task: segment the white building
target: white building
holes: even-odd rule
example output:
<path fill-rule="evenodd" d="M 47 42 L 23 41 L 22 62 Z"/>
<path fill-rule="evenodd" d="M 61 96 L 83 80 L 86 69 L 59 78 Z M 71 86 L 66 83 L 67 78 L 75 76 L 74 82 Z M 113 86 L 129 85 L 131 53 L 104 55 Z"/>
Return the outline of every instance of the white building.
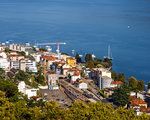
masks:
<path fill-rule="evenodd" d="M 20 70 L 22 70 L 26 72 L 37 72 L 36 61 L 26 59 L 22 59 L 21 61 L 20 59 Z"/>
<path fill-rule="evenodd" d="M 0 68 L 3 68 L 5 70 L 9 70 L 10 68 L 10 62 L 8 62 L 8 60 L 4 58 L 0 57 Z"/>
<path fill-rule="evenodd" d="M 123 82 L 119 81 L 112 81 L 110 85 L 110 87 L 114 87 L 112 88 L 116 87 L 120 87 L 122 83 L 123 85 Z"/>
<path fill-rule="evenodd" d="M 81 78 L 81 75 L 72 75 L 71 78 L 71 83 L 74 83 L 76 80 Z"/>
<path fill-rule="evenodd" d="M 40 59 L 41 55 L 39 54 L 34 53 L 34 54 L 31 55 L 34 57 L 34 58 L 36 62 L 40 62 Z"/>
<path fill-rule="evenodd" d="M 60 58 L 66 61 L 67 58 L 72 56 L 64 55 L 60 55 Z"/>
<path fill-rule="evenodd" d="M 37 96 L 37 90 L 40 90 L 38 89 L 32 88 L 26 85 L 24 81 L 22 81 L 18 84 L 18 88 L 19 92 L 23 93 L 23 94 L 28 96 L 28 99 L 33 96 Z"/>
<path fill-rule="evenodd" d="M 79 89 L 87 89 L 88 88 L 87 84 L 82 82 L 83 83 L 79 83 L 78 85 Z"/>
<path fill-rule="evenodd" d="M 111 78 L 111 72 L 109 70 L 102 68 L 95 68 L 92 70 L 99 71 L 100 74 L 103 78 L 103 76 L 107 76 L 107 77 Z"/>
<path fill-rule="evenodd" d="M 46 79 L 48 83 L 48 85 L 50 90 L 59 89 L 58 86 L 59 75 L 55 72 L 51 71 L 49 71 L 49 73 L 48 71 L 46 75 Z"/>
<path fill-rule="evenodd" d="M 0 56 L 3 58 L 7 58 L 7 56 L 5 52 L 4 51 L 0 51 Z"/>
<path fill-rule="evenodd" d="M 1 51 L 5 50 L 2 48 L 4 47 L 0 45 L 0 51 Z"/>
<path fill-rule="evenodd" d="M 15 43 L 11 44 L 10 43 L 9 49 L 12 50 L 19 51 L 19 52 L 23 51 L 27 54 L 26 55 L 30 54 L 28 53 L 32 51 L 32 47 L 20 45 L 18 44 L 13 44 Z"/>
<path fill-rule="evenodd" d="M 101 77 L 100 75 L 98 82 L 99 86 L 100 89 L 109 88 L 111 87 L 111 82 L 113 81 L 112 78 L 110 78 L 106 76 Z"/>
<path fill-rule="evenodd" d="M 10 68 L 13 68 L 19 70 L 20 68 L 19 61 L 10 61 Z"/>
<path fill-rule="evenodd" d="M 16 55 L 19 54 L 15 51 L 10 51 L 9 54 L 12 55 Z"/>

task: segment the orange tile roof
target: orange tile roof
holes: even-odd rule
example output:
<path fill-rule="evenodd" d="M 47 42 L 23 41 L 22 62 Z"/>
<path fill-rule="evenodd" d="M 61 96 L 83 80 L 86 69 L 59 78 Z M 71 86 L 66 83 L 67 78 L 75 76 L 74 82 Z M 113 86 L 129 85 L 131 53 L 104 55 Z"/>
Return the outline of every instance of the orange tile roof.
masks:
<path fill-rule="evenodd" d="M 58 62 L 53 62 L 53 64 L 60 64 L 64 65 L 66 63 Z"/>
<path fill-rule="evenodd" d="M 80 74 L 81 73 L 76 71 L 74 75 L 79 76 Z"/>
<path fill-rule="evenodd" d="M 150 113 L 150 107 L 146 108 L 141 107 L 140 110 L 140 111 Z"/>
<path fill-rule="evenodd" d="M 118 81 L 112 81 L 111 84 L 122 84 L 124 82 Z"/>
<path fill-rule="evenodd" d="M 40 58 L 50 61 L 53 61 L 57 59 L 57 57 L 49 56 L 41 56 Z"/>
<path fill-rule="evenodd" d="M 25 57 L 23 55 L 17 54 L 15 55 L 8 55 L 8 57 Z"/>
<path fill-rule="evenodd" d="M 131 100 L 130 103 L 133 104 L 138 104 L 136 105 L 142 104 L 146 104 L 148 103 L 140 99 L 133 99 L 135 100 Z"/>

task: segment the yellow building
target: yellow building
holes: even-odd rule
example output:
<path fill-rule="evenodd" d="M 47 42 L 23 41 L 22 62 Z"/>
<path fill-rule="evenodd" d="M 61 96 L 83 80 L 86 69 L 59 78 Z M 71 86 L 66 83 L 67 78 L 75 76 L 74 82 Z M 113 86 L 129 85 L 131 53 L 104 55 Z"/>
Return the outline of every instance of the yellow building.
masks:
<path fill-rule="evenodd" d="M 70 57 L 66 58 L 67 65 L 68 64 L 73 67 L 76 67 L 76 59 L 72 57 Z"/>

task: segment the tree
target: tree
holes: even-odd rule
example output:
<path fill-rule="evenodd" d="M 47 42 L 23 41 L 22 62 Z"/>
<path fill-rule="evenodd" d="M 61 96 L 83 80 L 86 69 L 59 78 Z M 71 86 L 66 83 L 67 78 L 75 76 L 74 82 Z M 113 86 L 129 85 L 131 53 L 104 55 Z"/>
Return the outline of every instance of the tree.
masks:
<path fill-rule="evenodd" d="M 24 71 L 20 70 L 19 71 L 15 76 L 15 79 L 21 81 L 25 81 L 23 80 L 27 79 L 27 75 Z"/>
<path fill-rule="evenodd" d="M 83 69 L 81 72 L 81 76 L 84 77 L 85 77 L 85 74 Z"/>
<path fill-rule="evenodd" d="M 106 64 L 107 63 L 108 63 L 110 68 L 112 65 L 112 63 L 110 59 L 106 58 L 105 58 L 103 62 Z"/>
<path fill-rule="evenodd" d="M 33 49 L 31 50 L 36 51 L 36 48 L 34 47 L 31 48 Z"/>
<path fill-rule="evenodd" d="M 44 119 L 46 120 L 49 119 L 50 120 L 54 120 L 63 119 L 64 112 L 62 112 L 62 110 L 59 105 L 59 104 L 54 101 L 50 101 L 46 103 L 45 104 L 45 105 L 43 109 L 43 113 L 45 113 L 44 117 L 45 115 Z"/>
<path fill-rule="evenodd" d="M 111 75 L 112 79 L 117 80 L 117 73 L 115 71 L 111 71 Z"/>
<path fill-rule="evenodd" d="M 71 79 L 71 74 L 69 73 L 68 75 L 68 79 Z"/>
<path fill-rule="evenodd" d="M 0 79 L 0 90 L 6 92 L 6 97 L 11 97 L 15 95 L 18 91 L 18 87 L 13 83 L 8 80 Z"/>
<path fill-rule="evenodd" d="M 35 77 L 35 81 L 38 83 L 42 84 L 43 86 L 45 83 L 44 79 L 45 81 L 45 79 L 43 75 L 41 74 L 41 70 L 39 70 L 38 73 L 37 77 Z"/>
<path fill-rule="evenodd" d="M 131 90 L 136 91 L 137 86 L 137 82 L 136 78 L 132 77 L 131 78 L 127 78 L 128 82 L 129 85 L 128 85 Z"/>
<path fill-rule="evenodd" d="M 5 53 L 9 53 L 10 50 L 7 46 L 5 49 Z"/>
<path fill-rule="evenodd" d="M 40 74 L 35 78 L 35 81 L 41 84 L 44 84 L 44 76 Z"/>
<path fill-rule="evenodd" d="M 62 51 L 61 55 L 67 55 L 68 56 L 70 54 L 63 52 Z"/>
<path fill-rule="evenodd" d="M 101 63 L 104 61 L 100 58 L 94 58 L 94 61 Z"/>
<path fill-rule="evenodd" d="M 5 78 L 6 74 L 5 76 L 5 72 L 1 67 L 0 70 L 0 78 Z"/>
<path fill-rule="evenodd" d="M 129 91 L 130 93 L 128 86 L 125 84 L 124 83 L 121 87 L 116 89 L 113 94 L 113 100 L 116 105 L 120 106 L 124 106 L 129 103 Z"/>
<path fill-rule="evenodd" d="M 18 53 L 24 56 L 26 56 L 26 53 L 23 51 L 19 52 Z"/>
<path fill-rule="evenodd" d="M 119 73 L 117 76 L 117 77 L 116 81 L 120 81 L 125 82 L 125 77 L 124 73 Z"/>
<path fill-rule="evenodd" d="M 26 117 L 28 113 L 28 109 L 26 105 L 26 101 L 22 100 L 21 100 L 15 103 L 15 116 L 17 120 L 22 120 Z"/>
<path fill-rule="evenodd" d="M 0 120 L 15 120 L 15 116 L 14 113 L 15 111 L 14 106 L 15 108 L 14 104 L 8 101 L 8 98 L 5 97 L 5 93 L 1 91 L 0 92 Z"/>
<path fill-rule="evenodd" d="M 148 84 L 148 89 L 150 89 L 150 81 Z"/>
<path fill-rule="evenodd" d="M 69 120 L 83 120 L 87 119 L 89 111 L 88 106 L 87 106 L 82 102 L 75 102 L 75 103 L 70 105 L 69 108 L 69 110 L 67 112 L 68 116 L 67 117 L 71 119 Z"/>
<path fill-rule="evenodd" d="M 29 58 L 29 60 L 33 60 L 34 62 L 35 58 L 31 55 L 27 56 Z"/>
<path fill-rule="evenodd" d="M 85 59 L 86 62 L 92 61 L 93 60 L 92 55 L 93 54 L 86 54 Z"/>
<path fill-rule="evenodd" d="M 47 52 L 47 49 L 45 48 L 39 48 L 40 51 L 44 51 Z"/>
<path fill-rule="evenodd" d="M 102 62 L 104 61 L 102 59 L 98 58 L 94 58 L 94 63 L 97 68 L 103 67 Z"/>
<path fill-rule="evenodd" d="M 77 53 L 75 57 L 77 61 L 77 63 L 81 63 L 82 62 L 81 58 L 78 53 Z"/>
<path fill-rule="evenodd" d="M 145 90 L 145 86 L 143 80 L 139 80 L 137 84 L 137 90 L 140 91 L 144 91 Z"/>
<path fill-rule="evenodd" d="M 88 61 L 86 64 L 86 68 L 94 68 L 95 67 L 94 62 L 95 61 Z"/>

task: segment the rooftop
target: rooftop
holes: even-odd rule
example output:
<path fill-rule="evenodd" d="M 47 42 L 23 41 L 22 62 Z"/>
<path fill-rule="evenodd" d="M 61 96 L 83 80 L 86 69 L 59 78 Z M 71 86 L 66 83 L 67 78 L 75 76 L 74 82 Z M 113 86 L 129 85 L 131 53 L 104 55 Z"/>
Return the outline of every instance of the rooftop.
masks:
<path fill-rule="evenodd" d="M 25 57 L 23 55 L 17 54 L 15 55 L 8 55 L 8 57 Z"/>
<path fill-rule="evenodd" d="M 133 99 L 135 100 L 131 100 L 130 103 L 133 104 L 138 104 L 136 105 L 142 104 L 146 104 L 148 103 L 140 99 Z"/>
<path fill-rule="evenodd" d="M 53 61 L 57 59 L 57 57 L 49 56 L 41 56 L 40 58 L 50 61 Z"/>
<path fill-rule="evenodd" d="M 48 71 L 47 74 L 58 74 L 56 72 L 52 71 Z"/>
<path fill-rule="evenodd" d="M 113 81 L 110 83 L 115 85 L 118 84 L 116 85 L 121 84 L 124 82 L 118 81 Z"/>

